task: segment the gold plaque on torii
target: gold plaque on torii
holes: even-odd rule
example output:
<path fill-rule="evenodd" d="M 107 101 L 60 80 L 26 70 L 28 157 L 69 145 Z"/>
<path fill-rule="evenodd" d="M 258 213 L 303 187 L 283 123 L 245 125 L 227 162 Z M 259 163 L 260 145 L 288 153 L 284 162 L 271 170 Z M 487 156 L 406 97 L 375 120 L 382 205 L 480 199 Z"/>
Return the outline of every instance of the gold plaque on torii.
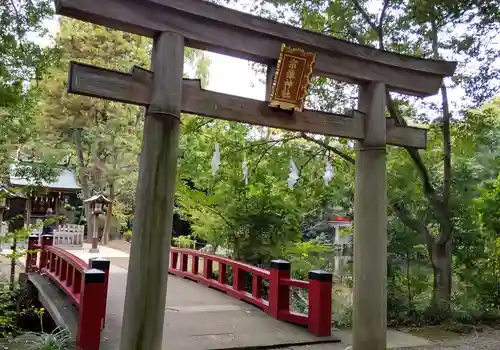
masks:
<path fill-rule="evenodd" d="M 269 106 L 289 110 L 302 111 L 309 83 L 311 78 L 316 57 L 316 53 L 310 53 L 298 48 L 293 48 L 282 44 L 280 55 L 278 60 L 277 67 L 272 87 Z"/>

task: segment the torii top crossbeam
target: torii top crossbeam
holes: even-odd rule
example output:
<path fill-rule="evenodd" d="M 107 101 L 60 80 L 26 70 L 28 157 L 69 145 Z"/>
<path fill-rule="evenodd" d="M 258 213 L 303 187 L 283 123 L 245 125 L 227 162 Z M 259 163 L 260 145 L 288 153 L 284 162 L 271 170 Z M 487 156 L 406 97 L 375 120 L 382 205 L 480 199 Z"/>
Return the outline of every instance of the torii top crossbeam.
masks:
<path fill-rule="evenodd" d="M 157 33 L 166 31 L 182 33 L 187 46 L 199 49 L 207 50 L 267 64 L 276 60 L 282 43 L 302 48 L 317 54 L 314 74 L 333 78 L 342 81 L 359 84 L 374 81 L 384 82 L 390 90 L 418 96 L 426 96 L 435 94 L 441 85 L 443 77 L 453 75 L 457 62 L 451 62 L 422 59 L 393 53 L 355 44 L 328 36 L 297 28 L 200 0 L 56 0 L 57 13 L 112 28 L 145 36 L 152 37 Z"/>

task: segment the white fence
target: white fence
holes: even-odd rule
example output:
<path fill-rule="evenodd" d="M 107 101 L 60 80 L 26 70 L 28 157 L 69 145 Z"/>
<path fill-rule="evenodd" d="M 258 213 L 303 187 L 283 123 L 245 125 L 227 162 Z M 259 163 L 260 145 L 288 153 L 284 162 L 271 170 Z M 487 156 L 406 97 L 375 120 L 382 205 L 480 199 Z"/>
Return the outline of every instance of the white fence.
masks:
<path fill-rule="evenodd" d="M 60 246 L 66 248 L 73 248 L 71 249 L 79 248 L 83 248 L 84 225 L 64 224 L 66 225 L 60 225 L 54 232 L 54 246 Z"/>
<path fill-rule="evenodd" d="M 83 247 L 84 226 L 82 225 L 64 224 L 66 225 L 61 225 L 53 231 L 54 240 L 53 244 L 62 248 L 75 249 L 82 249 Z M 0 249 L 10 249 L 12 245 L 12 239 L 5 241 L 2 239 L 7 234 L 8 230 L 7 224 L 4 221 L 0 226 Z M 17 241 L 17 249 L 27 249 L 27 241 Z M 42 234 L 42 228 L 37 228 L 32 231 L 33 236 L 38 234 L 39 238 Z"/>

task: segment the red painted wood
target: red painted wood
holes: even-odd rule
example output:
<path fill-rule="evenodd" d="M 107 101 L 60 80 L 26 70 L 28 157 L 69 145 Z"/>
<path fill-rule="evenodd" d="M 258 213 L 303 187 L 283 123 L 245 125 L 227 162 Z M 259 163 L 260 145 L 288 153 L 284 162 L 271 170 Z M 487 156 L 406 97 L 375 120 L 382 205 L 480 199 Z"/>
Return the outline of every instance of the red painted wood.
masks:
<path fill-rule="evenodd" d="M 326 281 L 310 280 L 308 315 L 308 330 L 315 335 L 321 337 L 331 336 L 331 330 L 332 326 L 331 322 L 332 314 L 331 316 L 332 306 L 332 280 Z"/>
<path fill-rule="evenodd" d="M 68 263 L 65 260 L 61 259 L 61 264 L 60 277 L 60 281 L 65 282 L 66 282 L 67 278 Z"/>
<path fill-rule="evenodd" d="M 307 289 L 309 288 L 309 281 L 305 281 L 292 279 L 283 279 L 282 278 L 281 283 L 290 287 L 293 287 Z"/>
<path fill-rule="evenodd" d="M 181 257 L 181 268 L 180 266 L 181 271 L 185 272 L 188 271 L 188 264 L 189 256 L 190 255 L 181 253 L 180 255 Z"/>
<path fill-rule="evenodd" d="M 77 346 L 82 350 L 98 350 L 100 346 L 100 337 L 102 316 L 105 305 L 105 299 L 103 298 L 105 285 L 104 282 L 104 271 L 95 270 L 84 270 L 81 287 L 79 315 L 77 337 Z M 100 278 L 98 282 L 95 281 L 96 277 Z"/>
<path fill-rule="evenodd" d="M 227 284 L 227 265 L 223 262 L 219 261 L 218 272 L 218 282 L 223 285 Z"/>
<path fill-rule="evenodd" d="M 45 235 L 43 236 L 42 237 L 41 248 L 40 257 L 39 268 L 46 268 L 48 264 L 49 259 L 48 258 L 49 252 L 44 248 L 53 245 L 53 236 L 51 235 Z"/>
<path fill-rule="evenodd" d="M 205 279 L 210 280 L 212 279 L 213 267 L 213 261 L 208 257 L 204 257 L 204 266 L 203 275 Z"/>
<path fill-rule="evenodd" d="M 108 259 L 100 258 L 91 258 L 89 261 L 89 268 L 95 269 L 103 271 L 105 275 L 104 280 L 104 294 L 103 296 L 104 300 L 104 304 L 103 313 L 101 319 L 102 320 L 101 329 L 104 329 L 105 325 L 105 321 L 107 302 L 107 298 L 109 283 L 110 266 L 110 262 Z"/>
<path fill-rule="evenodd" d="M 81 288 L 81 272 L 75 269 L 74 268 L 74 273 L 73 284 L 72 293 L 75 295 L 80 294 Z"/>
<path fill-rule="evenodd" d="M 199 256 L 195 256 L 193 257 L 192 270 L 193 274 L 198 274 L 199 272 Z"/>
<path fill-rule="evenodd" d="M 81 350 L 99 350 L 100 336 L 101 329 L 104 327 L 107 293 L 109 281 L 109 262 L 103 263 L 102 258 L 98 264 L 103 270 L 89 270 L 89 265 L 81 259 L 60 248 L 52 246 L 52 237 L 48 238 L 45 236 L 41 246 L 37 246 L 34 237 L 28 247 L 41 249 L 38 271 L 57 285 L 68 297 L 78 310 L 77 348 Z M 32 253 L 27 261 L 30 271 L 36 271 L 36 256 Z"/>
<path fill-rule="evenodd" d="M 71 287 L 73 286 L 74 280 L 74 274 L 75 270 L 73 266 L 69 265 L 68 268 L 68 272 L 67 276 L 66 285 L 71 289 L 69 290 L 73 290 Z"/>
<path fill-rule="evenodd" d="M 177 262 L 179 253 L 174 251 L 171 251 L 171 257 L 170 268 L 175 269 L 177 269 Z"/>
<path fill-rule="evenodd" d="M 282 284 L 281 281 L 283 279 L 290 279 L 290 269 L 286 270 L 274 269 L 272 267 L 271 272 L 269 290 L 269 302 L 270 312 L 271 316 L 277 319 L 281 311 L 289 311 L 289 304 L 290 292 L 289 288 L 286 284 Z"/>
<path fill-rule="evenodd" d="M 261 294 L 262 277 L 261 276 L 253 275 L 252 278 L 252 296 L 257 299 L 259 299 L 262 297 Z"/>
<path fill-rule="evenodd" d="M 269 270 L 263 269 L 225 258 L 194 250 L 171 247 L 172 258 L 181 255 L 179 266 L 175 263 L 171 263 L 169 273 L 181 277 L 190 279 L 223 292 L 237 299 L 245 301 L 260 308 L 274 318 L 308 327 L 309 331 L 318 336 L 327 336 L 331 334 L 331 304 L 332 284 L 331 279 L 326 281 L 314 280 L 304 281 L 291 279 L 290 267 L 289 263 L 282 261 L 273 261 L 273 267 Z M 290 312 L 290 287 L 305 289 L 309 291 L 309 314 L 307 315 Z M 244 291 L 244 277 L 247 272 L 252 276 L 252 294 Z M 268 300 L 262 299 L 261 288 L 263 280 L 269 280 Z M 233 280 L 232 285 L 227 285 L 227 266 L 232 266 Z M 212 274 L 214 262 L 218 263 L 218 280 L 213 280 Z M 191 271 L 184 267 L 188 258 L 192 258 L 192 267 Z M 199 259 L 203 259 L 203 274 L 198 273 Z M 321 279 L 325 277 L 313 275 Z M 324 275 L 324 270 L 319 274 Z"/>
<path fill-rule="evenodd" d="M 238 266 L 238 264 L 233 264 L 232 269 L 233 267 L 233 289 L 237 291 L 244 291 L 245 273 L 245 271 L 241 270 Z"/>
<path fill-rule="evenodd" d="M 25 273 L 32 272 L 36 271 L 37 257 L 37 253 L 32 251 L 35 251 L 38 247 L 38 236 L 33 235 L 28 237 L 28 252 L 26 256 Z"/>

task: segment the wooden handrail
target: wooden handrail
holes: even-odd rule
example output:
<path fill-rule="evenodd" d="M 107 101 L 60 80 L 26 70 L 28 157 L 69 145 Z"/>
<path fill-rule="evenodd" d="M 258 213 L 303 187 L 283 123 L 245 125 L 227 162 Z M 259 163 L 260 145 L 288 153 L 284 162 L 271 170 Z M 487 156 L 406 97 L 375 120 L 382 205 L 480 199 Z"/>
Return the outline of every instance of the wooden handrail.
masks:
<path fill-rule="evenodd" d="M 76 344 L 79 350 L 94 350 L 99 349 L 101 330 L 104 326 L 108 283 L 109 277 L 109 260 L 101 259 L 92 259 L 88 263 L 61 248 L 53 246 L 53 235 L 45 235 L 41 237 L 41 242 L 38 242 L 38 236 L 29 236 L 28 250 L 33 252 L 28 254 L 26 266 L 26 272 L 39 273 L 49 279 L 65 293 L 78 311 L 78 325 L 76 337 Z M 40 250 L 40 259 L 36 250 Z"/>
<path fill-rule="evenodd" d="M 331 329 L 332 274 L 322 271 L 310 271 L 308 281 L 291 279 L 290 263 L 279 260 L 273 260 L 269 270 L 250 265 L 234 260 L 190 249 L 172 247 L 171 251 L 169 273 L 178 276 L 193 280 L 223 292 L 237 299 L 245 301 L 257 307 L 277 319 L 308 327 L 309 331 L 317 336 L 331 336 Z M 306 289 L 308 293 L 308 314 L 293 313 L 290 309 L 290 287 Z M 268 281 L 268 288 L 267 297 L 262 296 L 263 281 Z M 218 273 L 217 280 L 213 278 L 214 262 L 218 264 Z M 251 291 L 247 291 L 246 285 L 248 273 L 251 277 Z M 232 270 L 232 283 L 228 285 L 228 265 Z M 200 263 L 203 258 L 202 270 Z"/>
<path fill-rule="evenodd" d="M 45 246 L 44 249 L 46 251 L 54 254 L 64 259 L 67 263 L 71 265 L 77 270 L 81 272 L 89 268 L 88 263 L 85 262 L 80 258 L 70 253 L 59 247 L 53 246 Z"/>

